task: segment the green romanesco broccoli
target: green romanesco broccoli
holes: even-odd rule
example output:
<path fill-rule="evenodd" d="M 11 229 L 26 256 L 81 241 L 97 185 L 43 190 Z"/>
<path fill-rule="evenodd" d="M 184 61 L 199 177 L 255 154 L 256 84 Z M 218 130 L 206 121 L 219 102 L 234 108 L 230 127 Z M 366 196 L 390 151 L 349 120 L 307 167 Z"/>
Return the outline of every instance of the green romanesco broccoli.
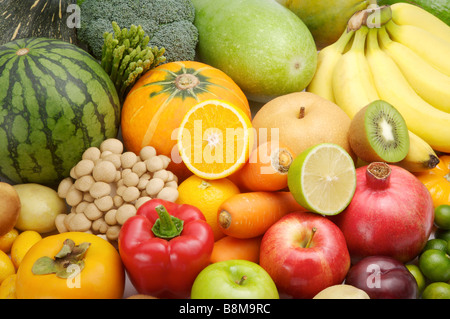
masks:
<path fill-rule="evenodd" d="M 166 60 L 164 48 L 152 47 L 148 45 L 149 40 L 141 26 L 132 25 L 130 29 L 122 28 L 113 20 L 112 25 L 115 34 L 104 32 L 104 44 L 102 50 L 101 66 L 110 77 L 117 90 L 120 100 L 123 101 L 130 88 L 137 82 L 140 77 L 148 71 Z"/>
<path fill-rule="evenodd" d="M 78 38 L 86 44 L 97 59 L 101 59 L 104 40 L 103 36 L 104 32 L 113 32 L 112 21 L 116 22 L 121 28 L 128 28 L 132 25 L 140 25 L 150 39 L 148 45 L 165 49 L 166 62 L 189 60 L 195 60 L 195 50 L 198 40 L 198 32 L 194 24 L 195 10 L 191 0 L 84 0 L 81 6 L 81 26 L 78 30 Z"/>

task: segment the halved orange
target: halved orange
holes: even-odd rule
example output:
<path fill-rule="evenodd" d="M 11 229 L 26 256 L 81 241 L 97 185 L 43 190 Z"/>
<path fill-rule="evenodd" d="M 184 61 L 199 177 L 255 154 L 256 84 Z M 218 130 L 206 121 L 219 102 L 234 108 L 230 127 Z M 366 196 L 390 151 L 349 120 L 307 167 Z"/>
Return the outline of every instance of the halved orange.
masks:
<path fill-rule="evenodd" d="M 253 141 L 253 131 L 250 118 L 240 109 L 236 106 L 224 100 L 206 100 L 194 106 L 185 115 L 180 125 L 177 138 L 177 144 L 181 158 L 189 170 L 197 176 L 207 179 L 217 179 L 227 177 L 242 167 L 248 159 L 249 154 Z"/>

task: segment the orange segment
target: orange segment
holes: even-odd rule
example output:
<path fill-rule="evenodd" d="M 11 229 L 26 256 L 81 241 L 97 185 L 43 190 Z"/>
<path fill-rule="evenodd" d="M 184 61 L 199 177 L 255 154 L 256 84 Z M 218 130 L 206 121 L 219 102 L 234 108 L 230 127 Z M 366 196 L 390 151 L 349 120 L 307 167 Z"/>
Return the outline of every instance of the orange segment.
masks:
<path fill-rule="evenodd" d="M 212 179 L 222 178 L 230 175 L 241 167 L 248 160 L 249 152 L 253 139 L 253 132 L 250 118 L 240 109 L 234 105 L 223 100 L 206 100 L 196 105 L 184 116 L 178 132 L 178 146 L 181 158 L 187 167 L 196 175 L 203 178 Z"/>

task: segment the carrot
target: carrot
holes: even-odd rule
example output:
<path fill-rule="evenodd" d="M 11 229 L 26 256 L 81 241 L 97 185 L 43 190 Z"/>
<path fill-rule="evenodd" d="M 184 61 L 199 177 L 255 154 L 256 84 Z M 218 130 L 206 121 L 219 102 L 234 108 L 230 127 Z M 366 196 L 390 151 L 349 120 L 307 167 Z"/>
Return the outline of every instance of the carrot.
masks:
<path fill-rule="evenodd" d="M 252 151 L 246 164 L 239 170 L 228 177 L 231 180 L 240 188 L 241 192 L 258 191 L 278 191 L 287 187 L 287 172 L 294 158 L 293 152 L 285 145 L 269 141 L 259 145 Z"/>
<path fill-rule="evenodd" d="M 298 204 L 290 192 L 281 191 L 283 192 L 247 192 L 233 195 L 226 200 L 219 206 L 217 218 L 219 226 L 226 235 L 238 238 L 247 238 L 256 237 L 264 234 L 267 229 L 282 217 L 288 213 L 296 211 L 306 211 L 305 208 Z"/>
<path fill-rule="evenodd" d="M 255 237 L 242 239 L 229 236 L 225 236 L 214 243 L 214 247 L 211 256 L 211 262 L 213 263 L 227 260 L 240 259 L 251 261 L 259 264 L 260 246 L 262 236 Z"/>

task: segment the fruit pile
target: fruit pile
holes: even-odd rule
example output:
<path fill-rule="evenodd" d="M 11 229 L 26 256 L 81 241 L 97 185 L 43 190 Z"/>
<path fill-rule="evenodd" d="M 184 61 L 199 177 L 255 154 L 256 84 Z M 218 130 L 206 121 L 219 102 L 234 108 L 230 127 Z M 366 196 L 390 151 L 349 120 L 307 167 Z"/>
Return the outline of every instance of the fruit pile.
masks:
<path fill-rule="evenodd" d="M 327 1 L 215 0 L 187 0 L 182 5 L 199 39 L 183 37 L 186 24 L 169 23 L 181 47 L 197 41 L 195 60 L 166 61 L 165 55 L 176 56 L 173 46 L 153 47 L 147 45 L 163 40 L 161 31 L 149 30 L 155 23 L 132 18 L 142 24 L 132 26 L 128 12 L 110 12 L 118 21 L 90 21 L 89 27 L 104 29 L 104 38 L 75 39 L 60 16 L 60 33 L 40 25 L 28 38 L 22 29 L 0 46 L 0 134 L 0 299 L 62 298 L 243 299 L 450 299 L 450 73 L 450 26 L 444 21 L 449 14 L 403 2 L 376 5 L 373 1 Z M 81 0 L 77 3 L 92 13 L 84 18 L 98 17 L 97 11 L 106 8 L 103 0 Z M 157 12 L 165 12 L 165 17 L 153 17 L 157 22 L 182 13 L 159 0 Z M 14 1 L 3 2 L 0 11 L 13 15 Z M 114 0 L 114 6 L 132 8 L 131 0 Z M 94 45 L 103 44 L 102 57 L 93 54 Z M 152 7 L 154 0 L 142 0 L 143 11 Z M 47 10 L 62 9 L 54 2 Z M 14 14 L 24 16 L 17 7 Z"/>
<path fill-rule="evenodd" d="M 450 34 L 448 26 L 432 15 L 418 7 L 404 3 L 398 3 L 391 6 L 378 7 L 359 12 L 350 19 L 348 26 L 338 41 L 320 51 L 317 72 L 306 90 L 335 102 L 352 118 L 365 106 L 374 101 L 382 100 L 393 105 L 404 119 L 410 132 L 410 153 L 396 162 L 411 171 L 416 172 L 433 167 L 437 164 L 435 151 L 450 152 L 448 139 L 450 135 L 448 97 L 450 90 L 450 70 L 447 57 L 450 52 Z M 373 22 L 374 15 L 379 17 L 377 22 Z M 370 27 L 374 24 L 378 23 L 376 27 Z"/>

